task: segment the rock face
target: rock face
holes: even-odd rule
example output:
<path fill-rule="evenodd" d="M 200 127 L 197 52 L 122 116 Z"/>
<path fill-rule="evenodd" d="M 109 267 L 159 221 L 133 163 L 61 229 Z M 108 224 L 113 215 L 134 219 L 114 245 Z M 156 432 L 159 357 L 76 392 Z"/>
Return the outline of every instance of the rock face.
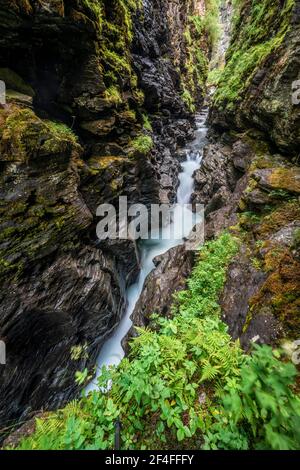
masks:
<path fill-rule="evenodd" d="M 1 182 L 0 227 L 0 338 L 7 344 L 7 365 L 0 368 L 0 423 L 26 416 L 42 408 L 56 408 L 79 392 L 74 379 L 75 371 L 93 367 L 102 344 L 118 323 L 125 307 L 125 289 L 139 273 L 135 245 L 129 241 L 98 242 L 96 238 L 96 208 L 101 204 L 109 202 L 117 208 L 119 195 L 127 196 L 129 204 L 136 202 L 146 204 L 172 201 L 176 193 L 178 164 L 174 158 L 178 147 L 194 134 L 191 104 L 201 103 L 204 91 L 203 81 L 196 86 L 185 79 L 189 73 L 205 79 L 206 69 L 202 67 L 191 48 L 190 39 L 196 41 L 206 62 L 209 52 L 208 39 L 187 22 L 193 12 L 204 13 L 203 2 L 154 0 L 144 2 L 144 11 L 128 1 L 38 0 L 2 0 L 0 7 L 0 77 L 7 85 L 7 104 L 0 108 L 0 176 Z M 188 42 L 181 34 L 188 26 L 190 35 Z"/>
<path fill-rule="evenodd" d="M 238 19 L 232 33 L 232 40 L 228 50 L 225 70 L 215 97 L 210 120 L 215 128 L 228 129 L 234 127 L 240 129 L 255 127 L 264 132 L 267 138 L 272 140 L 280 151 L 290 156 L 297 155 L 300 141 L 300 110 L 298 98 L 299 94 L 299 87 L 296 82 L 300 79 L 300 1 L 262 0 L 260 8 L 253 8 L 251 2 L 242 2 L 238 14 Z M 253 41 L 253 33 L 258 40 Z"/>
<path fill-rule="evenodd" d="M 204 150 L 203 161 L 200 169 L 195 172 L 195 191 L 192 197 L 194 203 L 203 204 L 205 205 L 206 224 L 205 229 L 206 238 L 210 238 L 217 235 L 223 230 L 237 223 L 237 206 L 242 195 L 247 186 L 247 179 L 246 170 L 249 166 L 253 153 L 248 144 L 239 140 L 226 144 L 217 141 L 206 146 Z M 243 158 L 243 164 L 240 162 Z"/>
<path fill-rule="evenodd" d="M 174 293 L 184 289 L 186 286 L 186 280 L 192 270 L 193 264 L 194 253 L 186 249 L 185 245 L 181 245 L 171 249 L 163 255 L 159 256 L 154 259 L 155 269 L 149 275 L 146 280 L 143 291 L 132 315 L 132 320 L 135 326 L 145 326 L 149 321 L 150 315 L 154 313 L 166 316 L 170 314 L 170 308 L 173 301 L 172 297 Z"/>

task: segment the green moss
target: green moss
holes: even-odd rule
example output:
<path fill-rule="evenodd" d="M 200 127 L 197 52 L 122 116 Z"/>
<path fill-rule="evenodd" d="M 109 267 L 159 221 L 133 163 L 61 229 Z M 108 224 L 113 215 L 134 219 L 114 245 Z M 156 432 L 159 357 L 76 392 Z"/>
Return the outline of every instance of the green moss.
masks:
<path fill-rule="evenodd" d="M 182 94 L 182 99 L 185 103 L 187 107 L 192 113 L 195 112 L 196 108 L 195 104 L 193 97 L 192 97 L 190 92 L 186 89 L 185 88 Z"/>
<path fill-rule="evenodd" d="M 255 0 L 250 4 L 244 0 L 239 4 L 240 19 L 236 19 L 236 25 L 233 36 L 233 40 L 227 53 L 227 62 L 219 82 L 219 86 L 214 97 L 214 105 L 217 107 L 233 109 L 235 103 L 241 96 L 250 83 L 256 71 L 261 67 L 263 63 L 272 53 L 278 49 L 283 42 L 290 27 L 290 20 L 295 1 L 293 0 L 286 0 L 283 7 L 281 0 Z"/>
<path fill-rule="evenodd" d="M 298 200 L 294 199 L 295 200 L 285 201 L 277 207 L 276 207 L 268 214 L 262 218 L 261 223 L 257 231 L 258 235 L 263 238 L 267 238 L 273 233 L 275 233 L 283 227 L 296 220 L 300 220 L 300 206 Z"/>
<path fill-rule="evenodd" d="M 104 14 L 104 9 L 101 1 L 100 3 L 99 0 L 82 0 L 82 4 L 85 8 L 87 11 L 88 16 L 92 16 L 97 23 L 100 33 L 102 30 Z"/>
<path fill-rule="evenodd" d="M 110 104 L 117 105 L 122 103 L 122 97 L 119 88 L 114 85 L 111 86 L 105 90 L 104 96 L 105 98 Z"/>
<path fill-rule="evenodd" d="M 114 164 L 120 164 L 125 161 L 124 157 L 112 156 L 107 156 L 105 157 L 101 156 L 99 157 L 92 157 L 88 162 L 88 166 L 90 171 L 94 174 L 96 174 L 110 167 Z"/>
<path fill-rule="evenodd" d="M 121 121 L 126 121 L 130 123 L 131 124 L 135 123 L 137 120 L 136 112 L 133 110 L 129 109 L 117 114 L 119 115 L 118 116 Z"/>
<path fill-rule="evenodd" d="M 143 114 L 143 128 L 147 131 L 152 132 L 153 129 L 152 128 L 151 122 L 149 116 L 147 114 Z"/>
<path fill-rule="evenodd" d="M 298 259 L 294 257 L 288 248 L 277 245 L 270 245 L 266 251 L 264 260 L 265 264 L 265 269 L 268 273 L 267 279 L 261 288 L 258 294 L 251 299 L 251 307 L 252 311 L 260 311 L 262 308 L 269 307 L 275 316 L 280 321 L 286 336 L 293 338 L 297 337 L 300 333 L 300 263 Z"/>
<path fill-rule="evenodd" d="M 65 152 L 71 146 L 78 146 L 77 138 L 70 128 L 61 123 L 54 123 L 56 122 L 42 120 L 36 116 L 32 110 L 13 107 L 7 113 L 4 109 L 1 114 L 5 117 L 1 125 L 0 123 L 0 135 L 1 141 L 0 146 L 3 157 L 8 160 L 19 161 L 27 161 L 32 157 L 38 155 L 52 154 Z"/>
<path fill-rule="evenodd" d="M 112 85 L 118 83 L 122 84 L 122 80 L 127 77 L 134 89 L 136 88 L 135 79 L 135 75 L 132 70 L 130 49 L 133 36 L 132 14 L 141 6 L 141 2 L 135 2 L 131 0 L 116 0 L 114 9 L 109 9 L 105 8 L 101 18 L 102 23 L 100 47 L 102 60 L 104 63 L 105 69 L 109 68 L 105 75 L 107 82 L 108 88 Z"/>
<path fill-rule="evenodd" d="M 299 250 L 300 246 L 300 228 L 299 228 L 295 230 L 294 235 L 293 244 L 293 248 L 294 248 L 298 250 Z"/>
<path fill-rule="evenodd" d="M 22 274 L 24 267 L 45 253 L 50 252 L 59 246 L 63 248 L 64 242 L 68 243 L 71 236 L 74 240 L 74 234 L 70 227 L 74 226 L 74 208 L 72 204 L 56 205 L 57 194 L 48 187 L 49 183 L 43 174 L 39 174 L 42 184 L 46 183 L 46 188 L 39 187 L 28 195 L 21 192 L 22 199 L 14 200 L 5 197 L 0 202 L 0 211 L 2 230 L 0 239 L 5 242 L 5 249 L 0 251 L 1 262 L 1 276 L 12 279 Z M 16 162 L 27 163 L 32 159 L 51 159 L 50 163 L 57 162 L 59 156 L 63 157 L 61 171 L 67 173 L 68 162 L 64 158 L 76 158 L 80 150 L 76 135 L 64 124 L 43 120 L 37 117 L 32 110 L 19 108 L 12 105 L 0 111 L 0 145 L 2 158 Z M 14 225 L 10 226 L 12 220 Z M 56 184 L 54 179 L 52 184 Z"/>
<path fill-rule="evenodd" d="M 217 86 L 221 78 L 223 71 L 223 69 L 219 68 L 215 68 L 209 72 L 208 75 L 207 82 L 208 86 Z"/>
<path fill-rule="evenodd" d="M 183 91 L 182 97 L 190 112 L 195 112 L 197 105 L 200 105 L 206 91 L 206 83 L 208 75 L 208 61 L 210 53 L 217 41 L 219 32 L 219 0 L 206 0 L 205 5 L 206 8 L 204 17 L 197 14 L 195 14 L 188 17 L 184 36 L 186 44 L 186 50 L 184 68 L 181 72 L 182 89 Z"/>

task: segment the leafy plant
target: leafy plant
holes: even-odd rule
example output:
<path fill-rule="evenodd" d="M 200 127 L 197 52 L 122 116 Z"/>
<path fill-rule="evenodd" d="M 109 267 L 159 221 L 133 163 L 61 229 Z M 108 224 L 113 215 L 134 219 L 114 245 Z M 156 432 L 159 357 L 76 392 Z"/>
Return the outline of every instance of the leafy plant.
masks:
<path fill-rule="evenodd" d="M 285 363 L 280 360 L 280 353 L 267 346 L 256 346 L 254 354 L 248 357 L 241 369 L 240 377 L 236 380 L 229 380 L 225 389 L 226 393 L 224 397 L 219 419 L 206 436 L 206 448 L 219 448 L 232 449 L 232 442 L 235 448 L 247 449 L 248 448 L 282 450 L 292 450 L 299 449 L 300 443 L 300 398 L 293 393 L 292 386 L 295 380 L 297 373 L 296 369 L 292 363 Z M 232 434 L 236 436 L 233 442 L 229 439 Z"/>

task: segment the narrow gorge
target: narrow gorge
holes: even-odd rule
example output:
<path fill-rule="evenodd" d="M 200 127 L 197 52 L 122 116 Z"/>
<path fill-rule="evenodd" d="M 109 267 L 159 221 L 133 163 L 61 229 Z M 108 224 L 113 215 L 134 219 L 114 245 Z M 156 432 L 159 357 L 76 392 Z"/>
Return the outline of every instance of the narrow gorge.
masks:
<path fill-rule="evenodd" d="M 0 84 L 5 88 L 0 103 L 0 176 L 1 180 L 0 245 L 0 345 L 5 345 L 5 361 L 0 361 L 0 438 L 4 449 L 114 450 L 116 423 L 121 423 L 121 449 L 153 449 L 300 450 L 300 251 L 300 180 L 299 157 L 300 133 L 300 0 L 0 0 Z M 110 203 L 118 214 L 120 197 L 126 197 L 129 205 L 170 205 L 176 209 L 157 239 L 141 240 L 97 237 L 98 207 Z M 181 234 L 166 241 L 162 234 L 183 217 L 182 208 L 189 204 L 205 207 L 202 215 L 194 213 Z M 202 243 L 190 249 L 194 226 L 204 230 Z"/>

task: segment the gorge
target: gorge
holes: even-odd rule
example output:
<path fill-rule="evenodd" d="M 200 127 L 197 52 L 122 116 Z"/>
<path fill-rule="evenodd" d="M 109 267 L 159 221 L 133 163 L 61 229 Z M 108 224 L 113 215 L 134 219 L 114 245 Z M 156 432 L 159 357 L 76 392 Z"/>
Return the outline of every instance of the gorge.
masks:
<path fill-rule="evenodd" d="M 25 449 L 113 449 L 115 420 L 122 421 L 122 449 L 300 449 L 299 365 L 292 359 L 300 333 L 300 236 L 300 172 L 299 168 L 300 106 L 293 101 L 294 83 L 300 79 L 300 0 L 114 0 L 0 0 L 0 79 L 6 84 L 6 103 L 0 106 L 1 203 L 0 268 L 0 338 L 6 345 L 7 362 L 0 366 L 0 427 L 4 446 Z M 97 207 L 107 202 L 118 208 L 119 196 L 126 196 L 130 204 L 205 204 L 205 245 L 195 252 L 185 248 L 192 226 L 186 227 L 185 239 L 140 243 L 138 252 L 133 240 L 97 240 Z"/>

